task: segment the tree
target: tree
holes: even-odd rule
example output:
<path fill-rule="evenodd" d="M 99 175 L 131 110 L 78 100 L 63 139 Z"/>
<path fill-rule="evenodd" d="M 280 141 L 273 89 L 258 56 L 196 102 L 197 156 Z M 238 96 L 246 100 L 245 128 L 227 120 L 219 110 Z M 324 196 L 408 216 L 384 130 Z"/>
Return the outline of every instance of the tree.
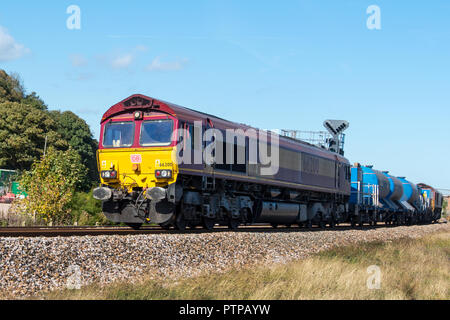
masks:
<path fill-rule="evenodd" d="M 78 152 L 81 157 L 82 162 L 85 167 L 88 168 L 88 175 L 84 184 L 85 189 L 89 189 L 92 185 L 92 181 L 98 181 L 98 173 L 96 159 L 96 151 L 99 143 L 94 139 L 89 126 L 86 122 L 71 111 L 51 111 L 50 115 L 57 125 L 57 131 L 60 135 L 69 145 L 72 149 Z"/>
<path fill-rule="evenodd" d="M 15 74 L 8 75 L 5 71 L 0 69 L 0 102 L 17 102 L 25 104 L 30 105 L 35 108 L 41 110 L 47 110 L 47 107 L 41 98 L 34 92 L 30 94 L 25 94 L 25 90 L 21 80 L 19 76 Z"/>
<path fill-rule="evenodd" d="M 0 104 L 0 167 L 12 169 L 29 170 L 33 162 L 41 157 L 43 154 L 45 143 L 45 138 L 47 135 L 47 146 L 52 146 L 60 150 L 67 150 L 68 144 L 57 131 L 57 123 L 49 116 L 48 112 L 36 108 L 31 105 L 15 102 L 4 102 Z"/>
<path fill-rule="evenodd" d="M 61 151 L 54 148 L 50 147 L 44 158 L 44 156 L 38 161 L 34 162 L 31 170 L 24 173 L 20 181 L 21 188 L 28 194 L 27 198 L 14 201 L 14 209 L 25 214 L 32 215 L 38 219 L 48 223 L 61 224 L 71 222 L 70 204 L 76 189 L 82 183 L 81 179 L 86 173 L 86 169 L 81 163 L 80 155 L 70 147 L 67 151 Z"/>
<path fill-rule="evenodd" d="M 15 102 L 19 102 L 23 99 L 24 95 L 24 90 L 18 75 L 8 75 L 5 71 L 0 69 L 0 102 L 8 101 Z"/>
<path fill-rule="evenodd" d="M 0 167 L 25 171 L 30 169 L 33 162 L 40 159 L 44 152 L 46 138 L 48 147 L 52 146 L 58 150 L 65 151 L 70 147 L 80 155 L 81 163 L 89 170 L 81 178 L 82 182 L 78 186 L 79 190 L 87 191 L 92 187 L 92 183 L 98 181 L 98 176 L 96 160 L 97 141 L 94 139 L 87 123 L 72 112 L 48 111 L 44 102 L 36 93 L 26 94 L 24 88 L 18 75 L 8 75 L 5 71 L 0 69 Z"/>
<path fill-rule="evenodd" d="M 47 106 L 39 96 L 34 92 L 30 93 L 32 94 L 25 95 L 21 102 L 24 104 L 30 105 L 31 106 L 37 109 L 42 110 L 47 110 Z"/>

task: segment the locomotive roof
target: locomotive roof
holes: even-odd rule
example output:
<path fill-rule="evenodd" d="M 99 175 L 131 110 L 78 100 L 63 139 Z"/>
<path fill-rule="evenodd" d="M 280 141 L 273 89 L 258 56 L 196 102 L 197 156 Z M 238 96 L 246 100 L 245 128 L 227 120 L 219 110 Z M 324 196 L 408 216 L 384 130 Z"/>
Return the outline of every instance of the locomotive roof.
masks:
<path fill-rule="evenodd" d="M 256 129 L 246 124 L 233 122 L 207 113 L 184 107 L 162 100 L 140 94 L 134 94 L 110 107 L 104 114 L 101 120 L 102 123 L 111 118 L 120 114 L 126 114 L 131 113 L 136 110 L 144 110 L 165 113 L 189 121 L 199 120 L 198 118 L 208 119 L 216 123 L 227 124 L 233 127 L 243 129 Z M 287 144 L 300 145 L 316 152 L 313 153 L 320 153 L 319 155 L 330 158 L 332 157 L 342 162 L 349 163 L 345 157 L 303 141 L 284 136 L 280 136 L 280 142 L 284 140 Z"/>

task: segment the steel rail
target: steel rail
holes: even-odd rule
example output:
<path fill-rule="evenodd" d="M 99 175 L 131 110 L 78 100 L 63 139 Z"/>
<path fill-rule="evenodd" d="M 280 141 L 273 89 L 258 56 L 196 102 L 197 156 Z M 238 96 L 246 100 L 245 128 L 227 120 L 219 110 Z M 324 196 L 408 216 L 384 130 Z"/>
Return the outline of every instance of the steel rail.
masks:
<path fill-rule="evenodd" d="M 363 227 L 358 227 L 352 228 L 348 223 L 344 223 L 332 228 L 321 228 L 317 227 L 307 228 L 300 228 L 296 226 L 287 227 L 281 226 L 274 228 L 268 225 L 240 225 L 238 229 L 232 230 L 224 226 L 216 226 L 211 230 L 201 228 L 187 229 L 183 231 L 172 229 L 167 230 L 157 226 L 149 226 L 136 230 L 128 227 L 106 226 L 96 227 L 94 226 L 78 227 L 0 227 L 0 237 L 57 237 L 80 236 L 122 235 L 162 234 L 192 234 L 218 232 L 266 232 L 270 233 L 285 232 L 307 232 L 330 231 L 343 231 L 357 229 L 362 229 L 391 228 L 396 226 L 379 223 L 375 226 L 364 225 Z"/>

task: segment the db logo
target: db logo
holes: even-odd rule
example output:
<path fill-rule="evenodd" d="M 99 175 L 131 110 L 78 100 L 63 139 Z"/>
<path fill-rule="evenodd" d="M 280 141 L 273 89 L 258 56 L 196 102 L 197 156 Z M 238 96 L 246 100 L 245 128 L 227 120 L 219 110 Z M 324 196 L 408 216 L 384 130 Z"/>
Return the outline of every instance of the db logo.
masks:
<path fill-rule="evenodd" d="M 141 154 L 131 154 L 130 157 L 131 163 L 135 164 L 139 164 L 142 163 L 142 159 Z"/>

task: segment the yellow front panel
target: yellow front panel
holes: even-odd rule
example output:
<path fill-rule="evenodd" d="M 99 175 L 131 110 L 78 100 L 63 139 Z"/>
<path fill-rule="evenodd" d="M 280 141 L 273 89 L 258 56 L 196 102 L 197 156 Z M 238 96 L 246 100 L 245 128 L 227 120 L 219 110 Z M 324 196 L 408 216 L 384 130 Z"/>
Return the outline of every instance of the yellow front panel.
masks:
<path fill-rule="evenodd" d="M 130 191 L 136 187 L 147 188 L 157 186 L 165 186 L 176 181 L 178 171 L 178 167 L 175 161 L 176 147 L 153 147 L 151 148 L 136 148 L 104 149 L 98 150 L 98 165 L 100 171 L 107 170 L 116 170 L 118 174 L 117 179 L 101 179 L 101 183 L 109 185 L 115 188 L 124 188 Z M 167 169 L 172 170 L 172 177 L 155 179 L 155 170 L 159 169 Z"/>

